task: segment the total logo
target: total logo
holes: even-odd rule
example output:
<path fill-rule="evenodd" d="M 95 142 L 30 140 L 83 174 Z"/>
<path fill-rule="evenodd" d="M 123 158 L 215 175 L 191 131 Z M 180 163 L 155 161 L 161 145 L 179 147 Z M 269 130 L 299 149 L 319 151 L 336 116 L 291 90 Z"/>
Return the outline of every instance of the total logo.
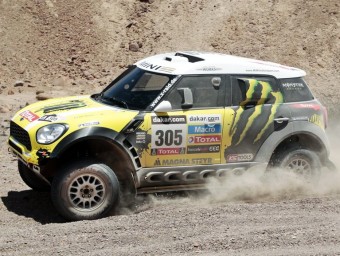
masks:
<path fill-rule="evenodd" d="M 188 143 L 192 144 L 196 144 L 213 143 L 217 143 L 221 142 L 221 135 L 204 135 L 200 136 L 190 136 L 188 139 Z"/>

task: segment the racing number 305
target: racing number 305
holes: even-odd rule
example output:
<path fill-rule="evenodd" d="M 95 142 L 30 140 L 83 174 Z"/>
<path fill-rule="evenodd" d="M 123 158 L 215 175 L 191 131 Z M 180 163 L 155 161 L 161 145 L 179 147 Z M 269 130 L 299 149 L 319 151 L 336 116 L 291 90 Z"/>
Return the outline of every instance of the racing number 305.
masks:
<path fill-rule="evenodd" d="M 165 130 L 167 131 L 161 130 L 157 130 L 155 133 L 158 137 L 154 144 L 157 146 L 169 146 L 174 145 L 178 146 L 182 144 L 183 141 L 182 130 Z"/>

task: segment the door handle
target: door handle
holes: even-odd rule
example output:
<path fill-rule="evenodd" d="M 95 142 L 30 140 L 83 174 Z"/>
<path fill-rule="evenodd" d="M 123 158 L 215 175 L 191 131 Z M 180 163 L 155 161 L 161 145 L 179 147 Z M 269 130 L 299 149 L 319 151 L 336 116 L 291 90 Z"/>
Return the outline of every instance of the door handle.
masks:
<path fill-rule="evenodd" d="M 287 117 L 281 117 L 279 118 L 274 119 L 275 122 L 279 124 L 284 123 L 282 122 L 287 122 L 291 119 Z"/>

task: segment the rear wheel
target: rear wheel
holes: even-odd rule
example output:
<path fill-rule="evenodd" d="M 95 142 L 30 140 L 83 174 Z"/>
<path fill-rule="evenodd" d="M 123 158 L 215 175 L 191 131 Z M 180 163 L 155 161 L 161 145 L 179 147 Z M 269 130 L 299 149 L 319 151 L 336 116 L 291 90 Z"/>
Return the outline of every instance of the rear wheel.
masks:
<path fill-rule="evenodd" d="M 27 185 L 31 188 L 36 191 L 49 191 L 50 189 L 50 185 L 36 174 L 23 163 L 20 161 L 18 161 L 18 170 L 20 175 L 22 179 L 25 183 Z"/>
<path fill-rule="evenodd" d="M 110 167 L 103 164 L 91 164 L 81 163 L 75 166 L 67 168 L 53 179 L 51 193 L 52 201 L 56 208 L 63 217 L 68 220 L 78 220 L 97 219 L 107 216 L 118 204 L 120 191 L 118 179 Z"/>
<path fill-rule="evenodd" d="M 319 174 L 322 166 L 319 158 L 317 154 L 311 150 L 305 149 L 291 149 L 278 153 L 273 162 L 274 167 L 278 167 L 291 171 L 300 176 L 308 178 Z"/>

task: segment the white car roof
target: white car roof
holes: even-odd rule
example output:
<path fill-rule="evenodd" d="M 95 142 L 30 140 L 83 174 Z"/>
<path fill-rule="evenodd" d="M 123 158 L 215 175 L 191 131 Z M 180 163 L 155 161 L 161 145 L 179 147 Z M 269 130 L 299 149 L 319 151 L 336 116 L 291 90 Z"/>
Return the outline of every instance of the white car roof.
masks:
<path fill-rule="evenodd" d="M 140 68 L 146 70 L 162 73 L 177 75 L 211 74 L 232 74 L 255 75 L 270 75 L 279 78 L 287 78 L 302 77 L 306 75 L 306 72 L 300 69 L 282 65 L 276 63 L 241 57 L 216 53 L 187 51 L 185 52 L 174 52 L 155 55 L 141 60 L 135 63 Z"/>

